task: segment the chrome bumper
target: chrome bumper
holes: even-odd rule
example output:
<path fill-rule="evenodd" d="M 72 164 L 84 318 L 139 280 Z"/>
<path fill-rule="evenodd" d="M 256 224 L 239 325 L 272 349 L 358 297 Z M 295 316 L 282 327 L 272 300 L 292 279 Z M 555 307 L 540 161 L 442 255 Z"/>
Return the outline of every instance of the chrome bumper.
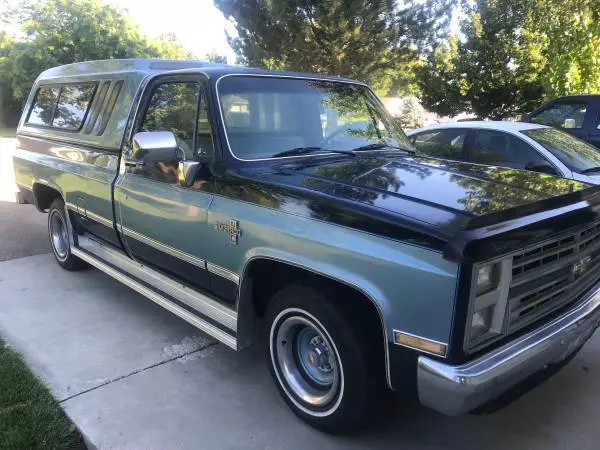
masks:
<path fill-rule="evenodd" d="M 418 395 L 421 403 L 444 414 L 453 416 L 463 414 L 494 399 L 507 390 L 550 364 L 561 362 L 584 344 L 593 334 L 600 324 L 600 289 L 597 284 L 592 292 L 578 306 L 541 328 L 533 331 L 508 344 L 464 365 L 452 366 L 421 355 L 418 361 Z"/>

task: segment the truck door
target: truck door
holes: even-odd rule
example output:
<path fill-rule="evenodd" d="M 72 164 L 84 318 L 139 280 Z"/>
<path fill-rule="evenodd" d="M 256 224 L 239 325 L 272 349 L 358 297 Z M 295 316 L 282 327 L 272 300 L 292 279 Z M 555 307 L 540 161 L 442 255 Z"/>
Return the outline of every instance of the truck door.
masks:
<path fill-rule="evenodd" d="M 207 212 L 213 196 L 211 177 L 200 170 L 190 187 L 183 187 L 178 180 L 178 160 L 160 161 L 142 164 L 132 160 L 131 139 L 138 131 L 170 131 L 175 134 L 179 148 L 185 155 L 186 161 L 200 158 L 210 159 L 214 153 L 202 76 L 197 75 L 158 76 L 146 88 L 124 150 L 120 168 L 120 174 L 115 184 L 115 207 L 118 226 L 124 245 L 133 258 L 158 270 L 197 290 L 207 290 L 209 286 L 205 260 Z"/>

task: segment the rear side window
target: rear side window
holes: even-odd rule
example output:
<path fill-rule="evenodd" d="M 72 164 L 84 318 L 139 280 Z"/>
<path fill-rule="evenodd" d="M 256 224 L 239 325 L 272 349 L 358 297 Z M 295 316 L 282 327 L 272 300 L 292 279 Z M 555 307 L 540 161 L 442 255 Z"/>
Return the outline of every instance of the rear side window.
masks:
<path fill-rule="evenodd" d="M 52 124 L 53 127 L 70 130 L 80 130 L 90 105 L 96 86 L 96 84 L 70 84 L 63 86 L 60 92 L 58 103 Z"/>
<path fill-rule="evenodd" d="M 97 83 L 82 83 L 78 84 L 67 84 L 60 86 L 39 87 L 27 120 L 28 124 L 38 125 L 75 131 L 80 129 L 84 121 L 96 88 Z"/>
<path fill-rule="evenodd" d="M 435 130 L 419 134 L 415 137 L 414 144 L 417 150 L 426 155 L 434 157 L 458 160 L 463 159 L 463 147 L 467 131 L 466 129 L 446 129 L 444 130 Z"/>
<path fill-rule="evenodd" d="M 53 118 L 54 112 L 56 108 L 59 92 L 59 86 L 53 87 L 43 87 L 39 88 L 36 94 L 35 100 L 28 116 L 27 123 L 37 125 L 50 126 Z"/>

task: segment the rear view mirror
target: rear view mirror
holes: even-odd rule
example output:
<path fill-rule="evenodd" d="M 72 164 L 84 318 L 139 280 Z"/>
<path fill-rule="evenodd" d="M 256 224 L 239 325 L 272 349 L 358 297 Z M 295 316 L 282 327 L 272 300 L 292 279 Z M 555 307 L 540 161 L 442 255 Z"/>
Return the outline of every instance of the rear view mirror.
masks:
<path fill-rule="evenodd" d="M 570 118 L 564 120 L 563 128 L 567 129 L 576 128 L 576 124 L 575 119 Z"/>
<path fill-rule="evenodd" d="M 134 135 L 133 140 L 133 155 L 136 160 L 146 162 L 172 161 L 177 159 L 180 152 L 175 135 L 169 131 L 153 131 L 149 132 L 139 132 Z"/>

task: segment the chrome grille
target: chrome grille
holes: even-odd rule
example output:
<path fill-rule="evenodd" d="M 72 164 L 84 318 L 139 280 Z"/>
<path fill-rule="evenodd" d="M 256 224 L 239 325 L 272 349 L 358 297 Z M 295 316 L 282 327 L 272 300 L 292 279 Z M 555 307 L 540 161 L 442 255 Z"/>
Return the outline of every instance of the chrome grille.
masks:
<path fill-rule="evenodd" d="M 524 250 L 513 255 L 512 278 L 509 293 L 509 308 L 508 333 L 513 332 L 542 317 L 560 308 L 576 301 L 584 291 L 600 278 L 600 222 L 580 230 L 569 232 Z"/>

